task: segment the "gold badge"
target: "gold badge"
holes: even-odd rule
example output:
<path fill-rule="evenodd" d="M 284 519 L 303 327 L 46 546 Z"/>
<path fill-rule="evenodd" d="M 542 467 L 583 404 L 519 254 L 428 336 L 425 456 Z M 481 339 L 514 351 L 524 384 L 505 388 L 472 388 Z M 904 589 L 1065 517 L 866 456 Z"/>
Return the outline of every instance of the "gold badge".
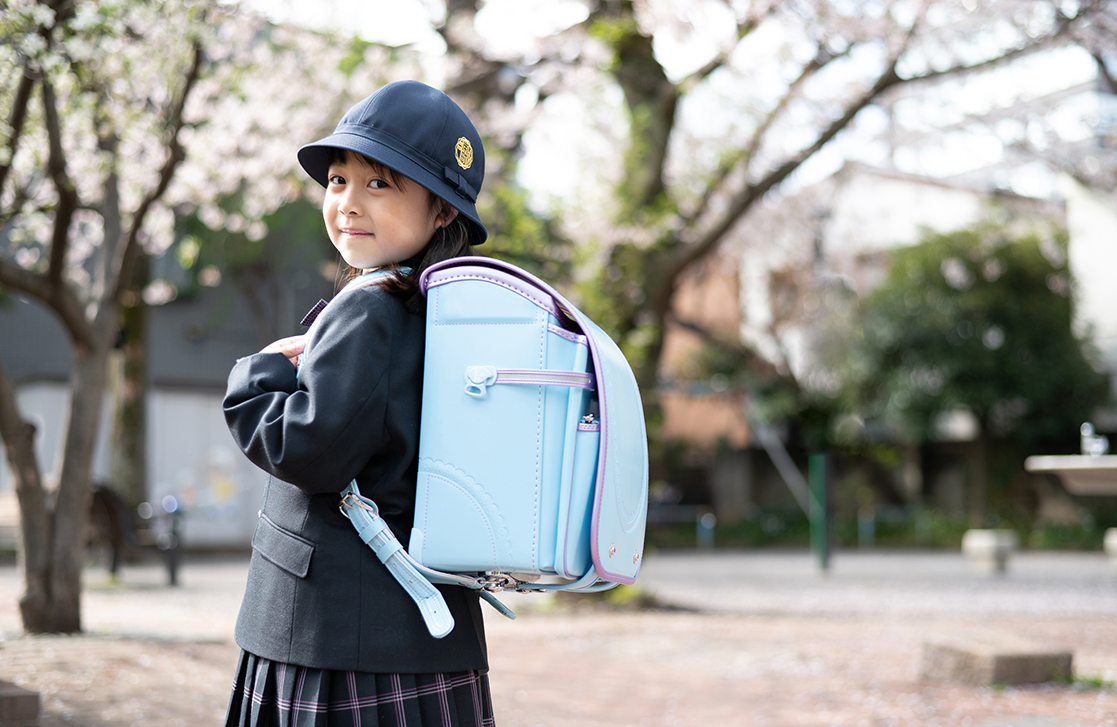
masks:
<path fill-rule="evenodd" d="M 473 152 L 472 147 L 468 139 L 462 137 L 458 139 L 455 148 L 455 157 L 459 165 L 464 171 L 471 167 L 473 160 Z"/>

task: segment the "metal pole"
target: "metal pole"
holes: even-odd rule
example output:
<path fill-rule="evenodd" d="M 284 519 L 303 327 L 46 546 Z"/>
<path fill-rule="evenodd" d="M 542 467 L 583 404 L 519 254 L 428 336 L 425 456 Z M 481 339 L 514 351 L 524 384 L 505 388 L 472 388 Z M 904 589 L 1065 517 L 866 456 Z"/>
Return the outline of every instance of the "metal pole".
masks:
<path fill-rule="evenodd" d="M 829 516 L 828 483 L 829 455 L 825 453 L 817 453 L 809 456 L 808 466 L 809 484 L 809 514 L 811 551 L 821 572 L 827 572 L 829 567 Z"/>

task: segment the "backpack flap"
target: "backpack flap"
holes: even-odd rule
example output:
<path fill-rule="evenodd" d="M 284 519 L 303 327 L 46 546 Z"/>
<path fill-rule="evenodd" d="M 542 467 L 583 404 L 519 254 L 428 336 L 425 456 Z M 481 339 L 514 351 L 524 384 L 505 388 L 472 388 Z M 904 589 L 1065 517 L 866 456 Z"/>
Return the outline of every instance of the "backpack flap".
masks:
<path fill-rule="evenodd" d="M 646 428 L 640 394 L 634 374 L 616 343 L 598 326 L 579 312 L 571 310 L 588 337 L 597 380 L 600 414 L 600 441 L 596 488 L 591 526 L 592 560 L 599 576 L 610 581 L 630 585 L 635 581 L 642 561 L 648 502 L 648 454 Z"/>

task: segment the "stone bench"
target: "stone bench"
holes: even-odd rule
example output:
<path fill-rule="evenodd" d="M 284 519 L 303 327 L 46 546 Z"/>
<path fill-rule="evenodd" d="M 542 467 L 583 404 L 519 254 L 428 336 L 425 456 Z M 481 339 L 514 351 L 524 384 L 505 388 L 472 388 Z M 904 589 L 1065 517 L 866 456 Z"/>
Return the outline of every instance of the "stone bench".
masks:
<path fill-rule="evenodd" d="M 947 635 L 928 638 L 923 645 L 921 668 L 921 678 L 926 681 L 955 682 L 978 686 L 1031 684 L 1053 681 L 1069 681 L 1072 677 L 1072 652 L 1066 649 L 1055 648 L 1010 634 L 991 631 L 982 631 Z"/>
<path fill-rule="evenodd" d="M 38 693 L 5 681 L 0 681 L 0 725 L 9 726 L 29 727 L 38 723 L 40 712 L 40 697 Z"/>
<path fill-rule="evenodd" d="M 1015 531 L 1004 529 L 971 529 L 964 533 L 962 541 L 962 551 L 976 572 L 987 575 L 1006 573 L 1008 556 L 1018 548 L 1018 537 Z"/>

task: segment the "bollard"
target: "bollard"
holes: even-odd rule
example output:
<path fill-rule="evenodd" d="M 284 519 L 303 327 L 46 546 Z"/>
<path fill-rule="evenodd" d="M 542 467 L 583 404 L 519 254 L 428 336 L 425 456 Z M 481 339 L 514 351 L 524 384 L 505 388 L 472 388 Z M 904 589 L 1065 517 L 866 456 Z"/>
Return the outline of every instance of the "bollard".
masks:
<path fill-rule="evenodd" d="M 858 535 L 858 546 L 862 548 L 872 548 L 875 544 L 875 525 L 876 517 L 874 508 L 869 505 L 864 505 L 858 511 L 857 521 Z"/>
<path fill-rule="evenodd" d="M 717 521 L 716 514 L 708 512 L 701 512 L 696 519 L 696 540 L 698 549 L 709 549 L 714 547 L 714 529 Z"/>
<path fill-rule="evenodd" d="M 1108 528 L 1104 535 L 1103 549 L 1107 556 L 1110 564 L 1113 568 L 1117 568 L 1117 528 Z"/>
<path fill-rule="evenodd" d="M 1015 531 L 1004 529 L 971 529 L 964 533 L 962 541 L 962 550 L 976 572 L 987 575 L 1000 575 L 1006 573 L 1008 556 L 1018 547 L 1018 537 Z"/>

